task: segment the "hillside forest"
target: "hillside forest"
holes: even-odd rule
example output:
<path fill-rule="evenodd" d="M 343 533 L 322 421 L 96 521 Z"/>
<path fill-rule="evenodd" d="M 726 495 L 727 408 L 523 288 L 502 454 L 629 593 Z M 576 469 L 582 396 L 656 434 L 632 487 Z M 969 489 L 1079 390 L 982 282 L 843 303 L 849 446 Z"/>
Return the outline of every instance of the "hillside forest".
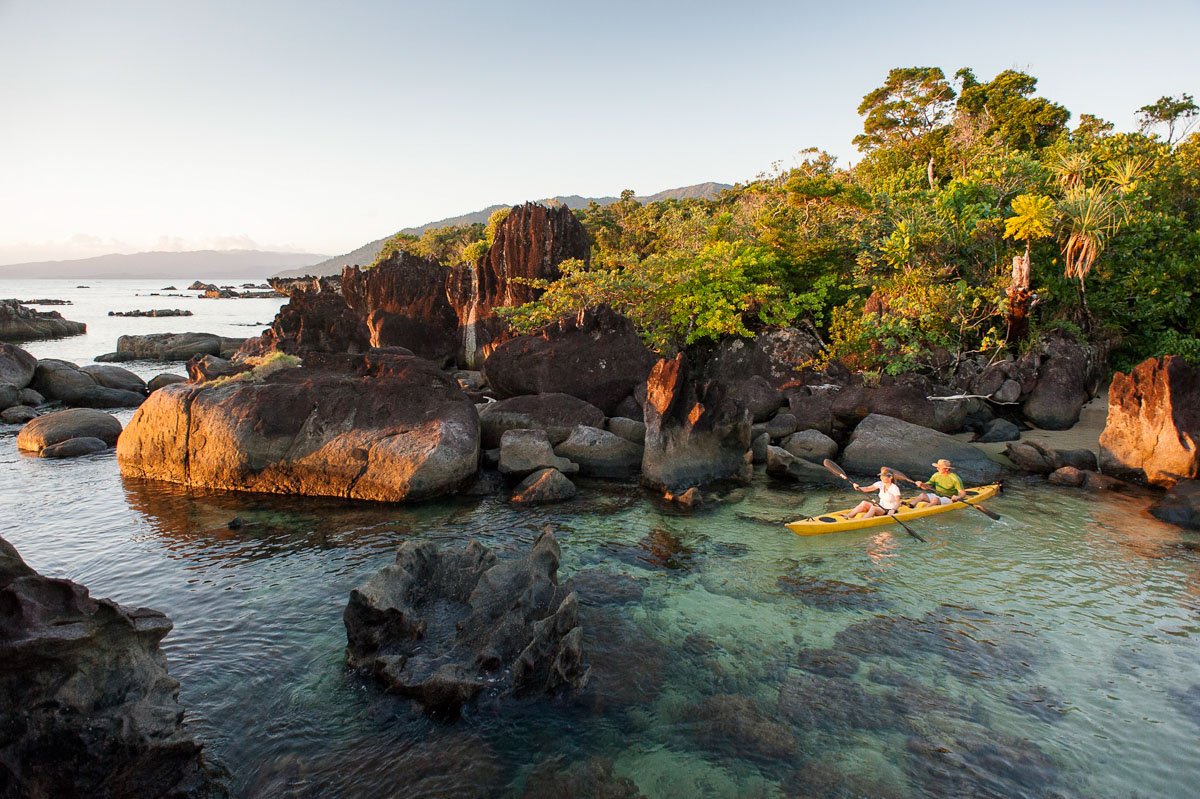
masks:
<path fill-rule="evenodd" d="M 1102 345 L 1115 368 L 1125 369 L 1147 357 L 1172 353 L 1200 363 L 1200 134 L 1189 134 L 1200 110 L 1190 95 L 1165 96 L 1138 109 L 1139 131 L 1117 132 L 1112 124 L 1084 112 L 1073 122 L 1068 108 L 1038 94 L 1035 76 L 1009 69 L 984 82 L 967 68 L 948 78 L 940 67 L 895 68 L 858 106 L 864 128 L 854 141 L 862 157 L 851 167 L 816 149 L 802 151 L 798 166 L 774 169 L 711 199 L 666 200 L 642 204 L 627 190 L 618 202 L 575 211 L 592 239 L 589 260 L 565 262 L 537 301 L 505 311 L 517 332 L 530 332 L 560 318 L 606 304 L 630 318 L 652 348 L 665 355 L 704 339 L 751 335 L 767 327 L 789 325 L 810 329 L 827 343 L 825 358 L 862 371 L 893 374 L 922 369 L 967 355 L 995 358 L 1018 354 L 1055 331 Z M 391 239 L 380 254 L 380 262 L 398 248 L 455 265 L 481 257 L 506 211 L 498 211 L 487 224 L 439 228 Z"/>

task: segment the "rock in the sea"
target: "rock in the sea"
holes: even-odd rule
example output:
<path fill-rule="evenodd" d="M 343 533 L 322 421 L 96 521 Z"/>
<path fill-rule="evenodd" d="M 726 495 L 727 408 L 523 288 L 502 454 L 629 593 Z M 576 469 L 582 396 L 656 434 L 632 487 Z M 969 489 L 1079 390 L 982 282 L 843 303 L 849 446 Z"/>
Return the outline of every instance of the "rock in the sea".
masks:
<path fill-rule="evenodd" d="M 370 671 L 392 692 L 412 698 L 432 710 L 454 712 L 486 690 L 501 696 L 555 692 L 582 686 L 586 679 L 577 598 L 558 586 L 559 546 L 549 531 L 537 539 L 528 557 L 502 561 L 473 539 L 462 550 L 440 550 L 429 540 L 406 541 L 398 550 L 396 561 L 353 590 L 344 614 L 348 643 L 346 653 L 349 666 Z"/>
<path fill-rule="evenodd" d="M 170 373 L 162 373 L 152 378 L 147 384 L 148 391 L 154 391 L 165 386 L 188 381 L 186 376 Z"/>
<path fill-rule="evenodd" d="M 546 469 L 555 469 L 561 472 L 579 472 L 579 466 L 566 458 L 557 456 L 545 431 L 537 429 L 512 429 L 504 432 L 501 438 L 498 470 L 505 475 L 521 477 Z"/>
<path fill-rule="evenodd" d="M 48 399 L 60 401 L 72 406 L 88 392 L 97 387 L 96 380 L 73 363 L 57 359 L 43 359 L 38 362 L 31 386 Z"/>
<path fill-rule="evenodd" d="M 999 479 L 1004 469 L 977 448 L 934 430 L 894 418 L 874 414 L 865 418 L 854 431 L 843 453 L 841 464 L 847 471 L 859 474 L 876 474 L 882 465 L 897 468 L 915 480 L 924 480 L 933 472 L 932 463 L 943 458 L 953 461 L 954 473 L 958 473 L 967 486 L 991 483 Z"/>
<path fill-rule="evenodd" d="M 0 303 L 0 341 L 26 341 L 62 337 L 82 334 L 86 332 L 85 324 L 64 319 L 58 311 L 39 312 L 24 306 L 15 299 L 2 299 Z"/>
<path fill-rule="evenodd" d="M 688 354 L 680 353 L 675 358 L 659 360 L 648 379 L 645 418 L 647 429 L 641 481 L 651 488 L 678 493 L 689 487 L 727 478 L 747 479 L 750 467 L 745 457 L 750 448 L 751 419 L 749 411 L 738 406 L 728 394 L 726 383 L 704 378 L 704 354 L 698 352 L 691 356 L 702 362 L 698 367 L 690 363 Z"/>
<path fill-rule="evenodd" d="M 307 281 L 296 281 L 288 286 L 289 301 L 280 308 L 270 328 L 257 339 L 249 339 L 240 351 L 245 355 L 259 356 L 278 351 L 289 354 L 302 355 L 307 352 L 340 353 L 360 353 L 369 348 L 369 335 L 365 321 L 351 309 L 342 295 L 339 278 L 314 278 Z"/>
<path fill-rule="evenodd" d="M 10 384 L 0 383 L 0 409 L 6 409 L 21 404 L 21 390 Z"/>
<path fill-rule="evenodd" d="M 207 333 L 162 333 L 142 335 L 123 335 L 118 338 L 117 351 L 130 353 L 137 359 L 173 361 L 186 361 L 195 355 L 213 355 L 228 358 L 246 343 L 246 338 L 229 338 Z"/>
<path fill-rule="evenodd" d="M 1149 509 L 1152 514 L 1163 521 L 1190 529 L 1200 529 L 1200 481 L 1194 480 L 1179 481 L 1178 483 Z"/>
<path fill-rule="evenodd" d="M 479 461 L 479 425 L 474 406 L 454 381 L 430 362 L 416 357 L 370 353 L 363 355 L 308 355 L 301 367 L 278 370 L 258 380 L 234 380 L 220 385 L 183 383 L 167 386 L 152 393 L 121 435 L 117 453 L 122 475 L 210 488 L 392 501 L 414 500 L 449 493 L 474 475 Z"/>
<path fill-rule="evenodd" d="M 572 316 L 543 329 L 536 335 L 520 336 L 501 343 L 488 356 L 483 368 L 488 382 L 501 397 L 548 393 L 568 394 L 584 400 L 608 413 L 614 413 L 621 401 L 630 396 L 636 386 L 644 383 L 655 360 L 629 321 L 606 307 L 586 312 L 581 319 Z"/>
<path fill-rule="evenodd" d="M 1070 487 L 1080 487 L 1084 485 L 1086 476 L 1085 472 L 1072 466 L 1063 466 L 1050 473 L 1047 479 L 1049 483 L 1056 485 Z"/>
<path fill-rule="evenodd" d="M 188 378 L 194 382 L 205 382 L 239 374 L 251 370 L 251 365 L 244 362 L 235 362 L 212 355 L 196 355 L 187 362 Z"/>
<path fill-rule="evenodd" d="M 112 415 L 91 408 L 71 408 L 44 415 L 29 422 L 22 428 L 17 438 L 18 450 L 40 453 L 47 447 L 76 438 L 97 438 L 110 446 L 116 443 L 122 431 L 121 423 Z"/>
<path fill-rule="evenodd" d="M 823 467 L 804 458 L 795 456 L 789 451 L 779 447 L 768 446 L 766 456 L 766 470 L 769 475 L 781 478 L 790 478 L 800 482 L 821 485 L 846 485 L 845 481 L 833 474 Z"/>
<path fill-rule="evenodd" d="M 36 418 L 38 414 L 34 408 L 23 405 L 18 405 L 7 408 L 0 412 L 0 420 L 7 424 L 11 424 L 22 425 Z"/>
<path fill-rule="evenodd" d="M 487 404 L 479 413 L 483 446 L 487 448 L 497 447 L 504 432 L 513 429 L 538 429 L 546 431 L 552 445 L 560 443 L 566 439 L 577 425 L 583 425 L 600 428 L 604 426 L 605 417 L 601 410 L 582 400 L 566 394 L 540 394 L 511 398 Z"/>
<path fill-rule="evenodd" d="M 27 387 L 32 380 L 37 366 L 37 359 L 22 348 L 6 343 L 0 343 L 0 384 L 10 384 L 19 390 Z"/>
<path fill-rule="evenodd" d="M 581 475 L 607 478 L 626 479 L 634 477 L 640 469 L 643 455 L 643 448 L 609 431 L 581 425 L 575 428 L 566 440 L 554 447 L 556 454 L 578 465 Z"/>
<path fill-rule="evenodd" d="M 101 386 L 130 392 L 143 394 L 147 393 L 147 385 L 145 381 L 133 372 L 118 366 L 100 363 L 84 365 L 79 369 L 89 375 Z"/>
<path fill-rule="evenodd" d="M 1168 356 L 1161 359 L 1153 358 L 1138 364 L 1129 375 L 1115 373 L 1109 391 L 1109 409 L 1105 428 L 1100 438 L 1100 465 L 1104 472 L 1121 478 L 1143 480 L 1155 485 L 1169 488 L 1178 481 L 1200 479 L 1200 370 L 1176 356 Z"/>
<path fill-rule="evenodd" d="M 826 459 L 833 458 L 837 451 L 837 444 L 833 439 L 817 430 L 804 430 L 791 435 L 783 443 L 781 447 L 797 458 L 801 458 L 816 463 L 821 463 Z"/>
<path fill-rule="evenodd" d="M 768 456 L 768 450 L 771 445 L 771 441 L 769 433 L 763 432 L 753 438 L 751 445 L 752 463 L 757 464 L 766 463 Z"/>
<path fill-rule="evenodd" d="M 1082 471 L 1095 471 L 1097 467 L 1097 459 L 1095 453 L 1087 449 L 1075 449 L 1067 450 L 1046 448 L 1034 441 L 1023 441 L 1007 443 L 1004 454 L 1015 466 L 1023 471 L 1041 474 L 1048 474 L 1065 466 L 1070 466 Z"/>
<path fill-rule="evenodd" d="M 53 459 L 60 459 L 78 457 L 98 453 L 109 449 L 110 445 L 101 439 L 92 437 L 78 437 L 45 447 L 40 453 L 42 457 Z"/>
<path fill-rule="evenodd" d="M 45 397 L 38 392 L 30 388 L 25 388 L 20 391 L 19 397 L 21 404 L 32 407 L 37 407 L 46 403 Z"/>
<path fill-rule="evenodd" d="M 201 745 L 186 732 L 178 699 L 179 684 L 167 672 L 165 657 L 158 644 L 173 625 L 161 612 L 142 608 L 125 608 L 107 599 L 92 599 L 86 588 L 68 580 L 45 578 L 26 565 L 11 544 L 0 538 L 0 692 L 4 725 L 0 741 L 0 794 L 9 797 L 174 797 L 178 799 L 219 799 L 227 796 L 220 769 L 205 761 Z"/>
<path fill-rule="evenodd" d="M 511 501 L 518 504 L 537 504 L 558 502 L 573 498 L 577 493 L 577 488 L 562 472 L 554 468 L 545 468 L 531 474 L 527 477 L 514 489 Z"/>

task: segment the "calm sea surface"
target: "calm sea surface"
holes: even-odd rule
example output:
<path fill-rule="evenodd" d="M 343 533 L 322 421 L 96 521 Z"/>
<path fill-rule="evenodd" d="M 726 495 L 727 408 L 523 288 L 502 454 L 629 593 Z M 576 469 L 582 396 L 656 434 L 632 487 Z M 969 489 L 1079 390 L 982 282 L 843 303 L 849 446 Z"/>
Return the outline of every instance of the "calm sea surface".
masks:
<path fill-rule="evenodd" d="M 64 462 L 18 455 L 13 427 L 0 426 L 0 532 L 41 573 L 78 580 L 98 596 L 164 611 L 176 622 L 164 645 L 190 728 L 231 772 L 236 795 L 314 797 L 567 795 L 547 775 L 593 784 L 606 773 L 631 780 L 645 797 L 935 796 L 1128 798 L 1196 796 L 1200 769 L 1200 537 L 1160 523 L 1146 513 L 1147 499 L 1093 495 L 1018 480 L 990 504 L 1002 522 L 966 510 L 916 522 L 928 544 L 895 532 L 868 531 L 800 538 L 769 522 L 849 505 L 849 493 L 806 489 L 764 478 L 691 516 L 672 513 L 633 485 L 582 481 L 578 500 L 536 509 L 513 509 L 500 497 L 397 506 L 202 492 L 120 478 L 112 452 Z M 505 553 L 525 550 L 547 524 L 555 529 L 564 554 L 560 578 L 574 576 L 595 590 L 584 608 L 585 644 L 594 657 L 593 682 L 581 697 L 475 707 L 454 723 L 433 719 L 344 669 L 342 612 L 352 587 L 392 560 L 396 545 L 415 536 L 458 545 L 473 537 Z M 158 281 L 0 281 L 0 297 L 72 299 L 62 315 L 89 324 L 87 336 L 27 345 L 32 354 L 84 362 L 114 348 L 120 333 L 205 331 L 234 336 L 256 335 L 282 301 L 147 297 L 172 282 Z M 106 311 L 170 307 L 194 309 L 191 318 L 116 319 Z M 137 362 L 129 367 L 146 377 L 181 367 Z M 235 514 L 250 523 L 236 532 L 226 526 Z"/>

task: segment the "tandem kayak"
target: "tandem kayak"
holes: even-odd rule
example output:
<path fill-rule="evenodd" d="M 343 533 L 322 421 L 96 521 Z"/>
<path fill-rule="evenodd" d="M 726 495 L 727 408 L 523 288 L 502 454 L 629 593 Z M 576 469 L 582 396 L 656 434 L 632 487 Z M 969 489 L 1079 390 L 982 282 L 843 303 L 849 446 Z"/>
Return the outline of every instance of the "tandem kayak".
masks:
<path fill-rule="evenodd" d="M 846 518 L 840 514 L 848 512 L 850 509 L 820 515 L 787 523 L 786 527 L 794 533 L 805 536 L 855 530 L 894 524 L 896 519 L 904 521 L 965 508 L 963 502 L 975 503 L 984 501 L 996 495 L 1000 489 L 1000 483 L 966 489 L 967 498 L 963 501 L 953 503 L 946 505 L 930 505 L 923 503 L 914 508 L 904 507 L 893 516 L 875 516 L 867 518 Z"/>

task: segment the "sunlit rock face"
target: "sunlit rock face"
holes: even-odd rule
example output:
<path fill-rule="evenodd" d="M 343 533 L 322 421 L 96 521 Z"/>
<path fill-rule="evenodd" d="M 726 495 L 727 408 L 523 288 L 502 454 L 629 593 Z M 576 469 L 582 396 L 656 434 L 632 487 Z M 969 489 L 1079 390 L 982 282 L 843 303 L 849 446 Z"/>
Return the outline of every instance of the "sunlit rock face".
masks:
<path fill-rule="evenodd" d="M 1109 410 L 1105 428 L 1100 438 L 1100 466 L 1105 473 L 1128 479 L 1142 479 L 1159 486 L 1170 487 L 1180 480 L 1200 478 L 1200 371 L 1177 356 L 1149 359 L 1139 364 L 1129 374 L 1115 373 L 1109 391 Z"/>
<path fill-rule="evenodd" d="M 728 387 L 723 381 L 706 379 L 702 369 L 682 352 L 673 358 L 660 360 L 654 367 L 647 382 L 647 396 L 644 408 L 646 431 L 641 482 L 656 489 L 675 491 L 726 478 L 745 478 L 750 468 L 746 456 L 750 448 L 751 417 L 749 411 L 741 406 L 730 396 Z"/>
<path fill-rule="evenodd" d="M 93 599 L 86 588 L 68 580 L 46 578 L 31 569 L 8 542 L 0 538 L 0 705 L 0 795 L 7 797 L 175 797 L 179 799 L 214 799 L 227 796 L 219 770 L 205 761 L 200 746 L 183 728 L 183 710 L 178 703 L 179 683 L 169 676 L 159 642 L 173 628 L 170 620 L 157 610 L 123 607 L 107 599 Z"/>
<path fill-rule="evenodd" d="M 308 354 L 301 367 L 278 370 L 257 381 L 249 377 L 214 383 L 170 385 L 155 392 L 132 419 L 118 442 L 117 457 L 123 475 L 201 487 L 275 493 L 315 495 L 398 502 L 448 494 L 475 474 L 479 457 L 479 418 L 474 406 L 454 381 L 429 361 L 411 356 L 369 353 L 357 356 Z"/>

